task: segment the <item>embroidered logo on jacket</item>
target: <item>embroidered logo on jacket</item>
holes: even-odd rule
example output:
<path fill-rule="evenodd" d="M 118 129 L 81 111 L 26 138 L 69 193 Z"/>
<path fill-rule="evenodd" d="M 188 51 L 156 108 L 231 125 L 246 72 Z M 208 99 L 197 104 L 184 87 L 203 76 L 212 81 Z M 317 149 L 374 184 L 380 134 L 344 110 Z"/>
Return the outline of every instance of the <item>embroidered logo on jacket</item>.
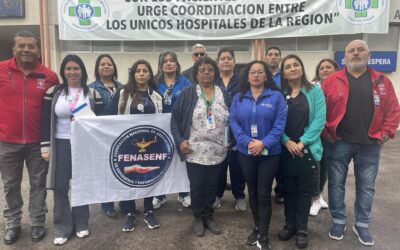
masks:
<path fill-rule="evenodd" d="M 266 108 L 272 108 L 273 107 L 272 104 L 267 103 L 263 103 L 260 105 Z"/>
<path fill-rule="evenodd" d="M 41 89 L 46 89 L 46 84 L 45 79 L 37 79 L 37 83 L 36 88 Z"/>

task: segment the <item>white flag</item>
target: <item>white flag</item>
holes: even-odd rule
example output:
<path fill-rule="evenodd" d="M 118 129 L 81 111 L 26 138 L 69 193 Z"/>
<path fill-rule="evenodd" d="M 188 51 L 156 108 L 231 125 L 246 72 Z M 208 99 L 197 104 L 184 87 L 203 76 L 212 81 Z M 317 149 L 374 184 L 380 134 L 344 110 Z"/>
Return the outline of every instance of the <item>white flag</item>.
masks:
<path fill-rule="evenodd" d="M 145 114 L 139 115 L 102 116 L 98 117 L 78 117 L 72 124 L 71 136 L 72 162 L 71 206 L 76 206 L 88 204 L 137 199 L 165 194 L 189 191 L 189 182 L 184 161 L 180 161 L 170 130 L 170 114 Z"/>

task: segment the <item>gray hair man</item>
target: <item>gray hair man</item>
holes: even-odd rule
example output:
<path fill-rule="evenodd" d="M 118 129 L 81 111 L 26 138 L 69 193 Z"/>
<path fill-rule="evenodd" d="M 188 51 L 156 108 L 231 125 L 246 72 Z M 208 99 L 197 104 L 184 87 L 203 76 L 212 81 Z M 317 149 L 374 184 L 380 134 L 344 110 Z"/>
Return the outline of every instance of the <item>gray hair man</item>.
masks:
<path fill-rule="evenodd" d="M 347 221 L 345 202 L 345 185 L 350 161 L 353 160 L 354 166 L 354 174 L 356 182 L 356 195 L 354 208 L 355 220 L 352 230 L 362 244 L 370 246 L 375 244 L 368 228 L 371 221 L 371 212 L 375 187 L 375 180 L 378 172 L 381 146 L 390 138 L 394 138 L 400 119 L 400 107 L 392 83 L 386 76 L 368 67 L 368 62 L 370 55 L 367 43 L 362 40 L 352 40 L 345 49 L 345 67 L 327 78 L 322 86 L 325 95 L 327 108 L 326 117 L 326 124 L 322 136 L 327 142 L 325 147 L 326 163 L 328 171 L 328 183 L 329 207 L 333 222 L 329 234 L 332 239 L 339 240 L 343 239 Z"/>
<path fill-rule="evenodd" d="M 194 44 L 192 48 L 192 57 L 194 64 L 201 58 L 207 56 L 206 49 L 204 45 L 200 44 Z M 192 84 L 196 84 L 196 82 L 195 78 L 193 74 L 193 70 L 194 66 L 191 67 L 182 72 L 182 76 L 183 74 Z"/>

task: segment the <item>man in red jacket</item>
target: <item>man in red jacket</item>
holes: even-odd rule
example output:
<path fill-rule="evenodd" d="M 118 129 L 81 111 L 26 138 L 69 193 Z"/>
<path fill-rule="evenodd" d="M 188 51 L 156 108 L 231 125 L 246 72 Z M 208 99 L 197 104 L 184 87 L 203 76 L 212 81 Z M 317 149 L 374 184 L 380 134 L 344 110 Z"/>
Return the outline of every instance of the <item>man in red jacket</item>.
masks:
<path fill-rule="evenodd" d="M 33 241 L 41 241 L 45 235 L 44 224 L 47 210 L 45 201 L 46 197 L 46 179 L 48 164 L 42 159 L 40 151 L 40 122 L 43 97 L 49 87 L 59 83 L 57 75 L 39 63 L 38 59 L 40 55 L 40 42 L 30 31 L 20 31 L 14 36 L 13 58 L 0 62 L 0 172 L 4 187 L 5 205 L 3 213 L 6 221 L 6 228 L 4 239 L 4 244 L 13 244 L 19 237 L 21 230 L 22 204 L 21 185 L 24 162 L 27 168 L 30 183 L 29 206 L 29 212 L 31 220 L 31 237 Z"/>
<path fill-rule="evenodd" d="M 329 207 L 333 220 L 329 235 L 332 239 L 341 240 L 346 229 L 347 218 L 344 200 L 345 194 L 345 186 L 349 163 L 352 159 L 354 163 L 354 173 L 356 181 L 355 222 L 352 230 L 362 244 L 372 246 L 374 242 L 368 228 L 371 221 L 371 211 L 375 187 L 375 181 L 378 171 L 381 146 L 390 138 L 394 138 L 400 119 L 400 107 L 391 81 L 381 73 L 375 71 L 368 67 L 368 62 L 370 54 L 367 44 L 361 40 L 354 40 L 349 43 L 345 50 L 345 68 L 333 74 L 325 80 L 322 86 L 325 95 L 327 107 L 326 120 L 326 125 L 322 135 L 329 143 L 325 146 L 327 162 L 328 178 Z"/>

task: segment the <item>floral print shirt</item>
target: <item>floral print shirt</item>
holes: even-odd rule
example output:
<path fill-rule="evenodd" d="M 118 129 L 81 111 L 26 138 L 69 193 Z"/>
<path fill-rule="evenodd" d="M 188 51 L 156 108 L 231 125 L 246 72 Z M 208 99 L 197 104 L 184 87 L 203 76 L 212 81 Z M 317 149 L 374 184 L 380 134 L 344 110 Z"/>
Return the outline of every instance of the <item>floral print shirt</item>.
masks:
<path fill-rule="evenodd" d="M 199 98 L 196 104 L 193 115 L 189 142 L 189 146 L 193 151 L 193 153 L 187 155 L 186 162 L 195 163 L 203 165 L 216 165 L 222 162 L 227 157 L 227 148 L 224 144 L 225 131 L 228 131 L 224 128 L 228 127 L 229 115 L 229 110 L 225 103 L 222 91 L 218 86 L 215 86 L 215 97 L 211 107 L 215 122 L 215 129 L 207 129 L 207 107 L 202 96 L 201 88 L 197 84 L 196 91 Z"/>

